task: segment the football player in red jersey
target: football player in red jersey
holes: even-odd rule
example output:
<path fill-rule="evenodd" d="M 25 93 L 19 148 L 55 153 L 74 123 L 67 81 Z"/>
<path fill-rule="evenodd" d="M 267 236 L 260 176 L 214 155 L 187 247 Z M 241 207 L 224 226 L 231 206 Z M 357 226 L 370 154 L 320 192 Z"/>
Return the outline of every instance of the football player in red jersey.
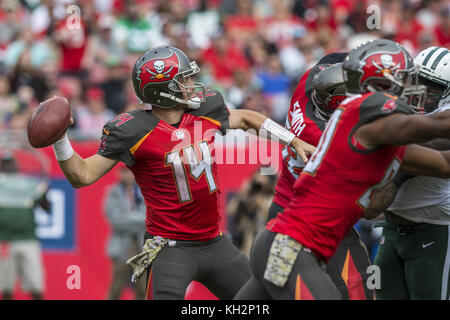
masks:
<path fill-rule="evenodd" d="M 283 143 L 291 145 L 306 159 L 314 148 L 298 139 L 291 133 L 259 113 L 247 110 L 233 110 L 229 112 L 220 93 L 216 91 L 208 91 L 202 83 L 193 83 L 190 77 L 200 71 L 197 64 L 189 59 L 183 51 L 173 47 L 164 46 L 151 49 L 136 60 L 132 76 L 136 95 L 141 101 L 152 105 L 152 110 L 138 110 L 122 114 L 105 124 L 102 138 L 97 154 L 85 159 L 74 153 L 66 136 L 54 145 L 55 154 L 66 177 L 74 187 L 83 187 L 93 183 L 105 174 L 120 161 L 130 167 L 145 199 L 147 207 L 147 239 L 143 253 L 128 261 L 135 269 L 135 276 L 139 278 L 152 260 L 148 273 L 147 298 L 152 299 L 183 299 L 188 285 L 193 280 L 199 281 L 220 299 L 231 299 L 250 276 L 249 260 L 223 236 L 219 228 L 221 205 L 214 156 L 214 133 L 219 130 L 223 133 L 229 128 L 254 129 L 264 129 Z"/>
<path fill-rule="evenodd" d="M 450 111 L 427 116 L 412 113 L 412 107 L 404 100 L 421 102 L 425 88 L 412 84 L 417 75 L 417 70 L 410 55 L 397 43 L 387 40 L 376 40 L 364 44 L 352 50 L 343 62 L 343 73 L 346 90 L 352 96 L 342 102 L 328 122 L 315 152 L 294 185 L 294 196 L 287 208 L 271 221 L 255 240 L 251 255 L 252 279 L 240 290 L 245 290 L 247 295 L 237 294 L 240 299 L 260 298 L 265 295 L 277 299 L 341 299 L 341 294 L 324 269 L 325 265 L 334 254 L 340 242 L 356 222 L 363 217 L 371 218 L 380 211 L 369 209 L 373 192 L 384 187 L 400 169 L 410 173 L 450 178 L 450 152 L 440 152 L 413 144 L 439 137 L 450 138 Z M 350 260 L 343 271 L 344 276 L 353 266 Z"/>
<path fill-rule="evenodd" d="M 328 120 L 334 111 L 346 97 L 342 72 L 342 62 L 348 53 L 333 53 L 326 56 L 315 66 L 306 72 L 301 78 L 293 95 L 285 126 L 299 138 L 306 142 L 316 146 Z M 336 252 L 327 265 L 327 272 L 341 293 L 344 299 L 362 300 L 374 298 L 374 291 L 367 287 L 366 282 L 369 276 L 367 272 L 370 262 L 367 250 L 356 231 L 353 227 L 341 242 Z M 268 216 L 269 220 L 275 218 L 277 214 L 285 209 L 293 197 L 293 185 L 306 164 L 295 153 L 289 146 L 283 146 L 282 150 L 283 162 L 282 168 Z M 351 259 L 354 266 L 347 273 L 343 272 Z"/>

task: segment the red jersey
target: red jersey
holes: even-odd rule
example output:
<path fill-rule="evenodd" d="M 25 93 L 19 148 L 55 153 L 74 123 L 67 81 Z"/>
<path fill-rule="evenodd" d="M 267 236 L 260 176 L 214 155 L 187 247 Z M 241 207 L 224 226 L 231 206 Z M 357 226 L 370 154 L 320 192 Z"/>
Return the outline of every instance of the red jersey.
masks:
<path fill-rule="evenodd" d="M 286 121 L 285 127 L 296 135 L 300 139 L 316 147 L 325 127 L 326 120 L 315 115 L 313 102 L 311 101 L 312 81 L 315 75 L 319 72 L 324 69 L 324 65 L 317 65 L 306 72 L 301 78 L 293 95 Z M 288 146 L 283 146 L 281 150 L 283 160 L 282 169 L 275 189 L 275 193 L 273 201 L 281 207 L 286 208 L 293 197 L 293 185 L 302 171 L 305 164 L 292 147 Z"/>
<path fill-rule="evenodd" d="M 228 119 L 229 113 L 220 94 L 214 91 L 208 93 L 206 100 L 199 109 L 186 111 L 177 127 L 169 124 L 153 116 L 150 110 L 138 110 L 120 115 L 106 124 L 103 129 L 103 135 L 98 154 L 110 158 L 120 160 L 130 167 L 141 190 L 147 207 L 146 228 L 149 234 L 177 240 L 209 240 L 219 235 L 220 211 L 220 198 L 214 154 L 214 133 L 221 129 L 223 133 L 228 127 Z"/>
<path fill-rule="evenodd" d="M 288 235 L 312 250 L 318 257 L 327 261 L 333 256 L 340 242 L 358 220 L 362 217 L 364 210 L 369 205 L 372 192 L 383 187 L 394 177 L 400 166 L 404 153 L 405 147 L 385 145 L 371 151 L 361 148 L 354 139 L 353 134 L 357 128 L 364 124 L 395 112 L 410 114 L 412 109 L 405 103 L 396 98 L 380 93 L 371 93 L 363 95 L 359 95 L 346 99 L 334 113 L 328 122 L 315 152 L 294 185 L 294 196 L 288 207 L 267 225 L 268 230 Z"/>

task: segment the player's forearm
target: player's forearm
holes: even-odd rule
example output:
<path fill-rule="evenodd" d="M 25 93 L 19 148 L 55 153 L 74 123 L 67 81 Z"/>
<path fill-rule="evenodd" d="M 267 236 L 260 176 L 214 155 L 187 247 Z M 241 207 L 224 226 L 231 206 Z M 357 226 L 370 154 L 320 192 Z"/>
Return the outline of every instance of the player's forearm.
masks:
<path fill-rule="evenodd" d="M 412 144 L 407 146 L 403 160 L 400 169 L 401 172 L 418 176 L 418 175 L 431 176 L 445 179 L 450 178 L 450 151 L 438 151 L 417 145 Z"/>
<path fill-rule="evenodd" d="M 230 129 L 238 129 L 247 130 L 251 128 L 258 132 L 266 118 L 263 114 L 253 111 L 249 110 L 239 110 L 231 110 L 230 115 Z"/>
<path fill-rule="evenodd" d="M 65 176 L 74 188 L 79 188 L 90 185 L 97 180 L 90 172 L 86 159 L 81 158 L 77 153 L 74 153 L 72 157 L 67 160 L 63 161 L 59 161 L 59 165 Z"/>
<path fill-rule="evenodd" d="M 444 150 L 442 151 L 450 150 L 450 139 L 438 138 L 424 143 L 421 143 L 423 146 L 437 150 Z"/>
<path fill-rule="evenodd" d="M 88 158 L 84 159 L 77 154 L 73 149 L 66 134 L 65 136 L 53 144 L 55 155 L 64 174 L 74 188 L 80 188 L 92 184 L 114 167 L 118 160 L 109 159 L 96 154 Z"/>
<path fill-rule="evenodd" d="M 433 120 L 434 124 L 435 138 L 439 138 L 450 139 L 450 110 L 446 110 L 448 111 L 439 112 L 428 116 L 429 118 Z"/>
<path fill-rule="evenodd" d="M 265 130 L 269 135 L 269 139 L 275 140 L 283 144 L 288 145 L 292 142 L 295 137 L 295 135 L 269 118 L 260 113 L 254 111 L 248 110 L 232 110 L 230 116 L 230 127 L 233 129 L 241 129 L 245 130 L 252 129 L 259 133 L 261 129 Z"/>
<path fill-rule="evenodd" d="M 434 139 L 450 139 L 450 111 L 445 111 L 426 116 L 422 118 L 422 116 L 413 116 L 411 117 L 421 118 L 419 122 L 418 119 L 414 119 L 413 123 L 408 126 L 406 135 L 410 137 L 410 143 L 424 143 Z"/>

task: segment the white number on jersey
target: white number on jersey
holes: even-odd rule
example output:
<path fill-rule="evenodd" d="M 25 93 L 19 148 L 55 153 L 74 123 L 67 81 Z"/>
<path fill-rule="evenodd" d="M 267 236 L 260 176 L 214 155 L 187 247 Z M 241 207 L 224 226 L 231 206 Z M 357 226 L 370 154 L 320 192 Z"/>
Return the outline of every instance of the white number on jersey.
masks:
<path fill-rule="evenodd" d="M 213 160 L 208 145 L 206 141 L 202 141 L 197 144 L 202 154 L 201 162 L 198 158 L 193 145 L 183 148 L 183 152 L 189 165 L 190 174 L 197 182 L 203 174 L 205 174 L 209 189 L 210 194 L 218 189 L 214 179 L 212 171 L 212 162 Z M 171 165 L 178 193 L 180 203 L 192 201 L 192 197 L 183 160 L 179 149 L 177 150 L 166 154 L 165 165 Z"/>

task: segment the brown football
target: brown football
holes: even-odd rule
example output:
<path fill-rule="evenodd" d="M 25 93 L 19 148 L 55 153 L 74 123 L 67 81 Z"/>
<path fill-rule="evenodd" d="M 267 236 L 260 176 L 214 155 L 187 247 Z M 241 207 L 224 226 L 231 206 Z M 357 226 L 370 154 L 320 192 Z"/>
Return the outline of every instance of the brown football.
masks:
<path fill-rule="evenodd" d="M 36 108 L 28 122 L 27 133 L 29 142 L 33 147 L 38 148 L 46 147 L 54 143 L 63 135 L 70 125 L 70 115 L 71 117 L 70 107 L 67 99 L 62 97 L 54 97 L 42 102 L 37 108 Z"/>

